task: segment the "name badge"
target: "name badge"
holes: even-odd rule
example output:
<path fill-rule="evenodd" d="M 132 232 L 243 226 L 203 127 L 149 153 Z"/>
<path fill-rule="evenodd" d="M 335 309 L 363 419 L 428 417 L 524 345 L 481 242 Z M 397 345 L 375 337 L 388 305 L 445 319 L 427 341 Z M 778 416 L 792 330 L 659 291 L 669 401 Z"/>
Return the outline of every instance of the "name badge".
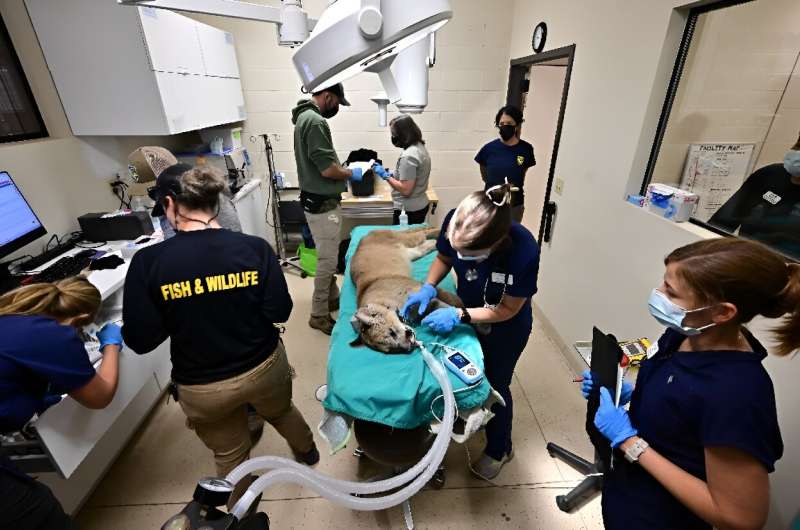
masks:
<path fill-rule="evenodd" d="M 781 200 L 782 198 L 778 195 L 770 191 L 768 191 L 763 195 L 763 199 L 764 199 L 771 204 L 774 205 L 778 204 Z"/>
<path fill-rule="evenodd" d="M 651 344 L 651 345 L 647 350 L 647 359 L 651 359 L 653 357 L 658 353 L 659 349 L 658 341 Z"/>
<path fill-rule="evenodd" d="M 497 272 L 493 272 L 491 276 L 491 282 L 496 283 L 502 284 L 507 283 L 507 285 L 513 285 L 513 275 L 509 274 L 506 282 L 506 275 L 502 273 Z"/>

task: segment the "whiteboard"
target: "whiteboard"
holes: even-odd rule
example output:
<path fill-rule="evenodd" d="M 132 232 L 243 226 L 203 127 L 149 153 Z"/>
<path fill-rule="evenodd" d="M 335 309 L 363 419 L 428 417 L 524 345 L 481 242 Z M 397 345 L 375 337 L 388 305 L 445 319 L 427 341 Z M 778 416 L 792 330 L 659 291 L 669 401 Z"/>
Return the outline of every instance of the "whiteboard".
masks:
<path fill-rule="evenodd" d="M 703 143 L 699 144 L 690 144 L 681 182 L 682 189 L 696 193 L 699 197 L 699 202 L 693 217 L 705 222 L 739 189 L 751 171 L 751 163 L 756 144 L 750 143 Z"/>

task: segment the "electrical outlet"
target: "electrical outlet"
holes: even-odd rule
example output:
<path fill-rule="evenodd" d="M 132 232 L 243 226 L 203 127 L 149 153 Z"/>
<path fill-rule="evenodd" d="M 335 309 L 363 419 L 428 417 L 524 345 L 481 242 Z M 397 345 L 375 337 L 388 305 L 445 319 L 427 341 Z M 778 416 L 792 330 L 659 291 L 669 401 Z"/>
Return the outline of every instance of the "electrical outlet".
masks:
<path fill-rule="evenodd" d="M 559 195 L 563 195 L 564 185 L 564 181 L 561 177 L 555 179 L 555 193 Z"/>

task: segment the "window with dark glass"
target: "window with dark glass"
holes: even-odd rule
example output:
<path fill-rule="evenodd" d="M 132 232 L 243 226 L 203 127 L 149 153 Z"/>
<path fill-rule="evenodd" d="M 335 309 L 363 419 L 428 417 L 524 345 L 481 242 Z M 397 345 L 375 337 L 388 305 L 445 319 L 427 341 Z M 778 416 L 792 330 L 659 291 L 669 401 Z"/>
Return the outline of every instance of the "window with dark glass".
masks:
<path fill-rule="evenodd" d="M 23 70 L 12 44 L 6 26 L 0 17 L 0 143 L 45 137 L 47 133 L 45 126 L 35 102 Z"/>
<path fill-rule="evenodd" d="M 690 12 L 642 189 L 653 183 L 665 184 L 696 193 L 700 199 L 691 221 L 719 232 L 762 241 L 791 258 L 800 259 L 800 4 L 797 0 L 729 1 L 715 2 Z"/>

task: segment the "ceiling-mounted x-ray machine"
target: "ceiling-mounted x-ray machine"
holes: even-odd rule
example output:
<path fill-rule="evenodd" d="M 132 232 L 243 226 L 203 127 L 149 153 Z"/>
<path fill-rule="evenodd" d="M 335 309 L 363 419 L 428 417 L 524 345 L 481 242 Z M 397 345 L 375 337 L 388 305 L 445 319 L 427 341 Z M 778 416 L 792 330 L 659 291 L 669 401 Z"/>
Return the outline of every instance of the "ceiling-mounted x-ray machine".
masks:
<path fill-rule="evenodd" d="M 435 32 L 453 17 L 449 0 L 332 0 L 318 20 L 311 19 L 302 8 L 302 0 L 281 0 L 280 7 L 229 0 L 117 0 L 120 4 L 148 7 L 268 22 L 278 25 L 278 45 L 298 48 L 292 59 L 305 91 L 312 93 L 344 81 L 364 71 L 377 73 L 386 92 L 373 98 L 381 112 L 381 126 L 386 124 L 387 104 L 392 103 L 403 113 L 421 113 L 428 103 L 428 69 L 435 64 Z"/>

